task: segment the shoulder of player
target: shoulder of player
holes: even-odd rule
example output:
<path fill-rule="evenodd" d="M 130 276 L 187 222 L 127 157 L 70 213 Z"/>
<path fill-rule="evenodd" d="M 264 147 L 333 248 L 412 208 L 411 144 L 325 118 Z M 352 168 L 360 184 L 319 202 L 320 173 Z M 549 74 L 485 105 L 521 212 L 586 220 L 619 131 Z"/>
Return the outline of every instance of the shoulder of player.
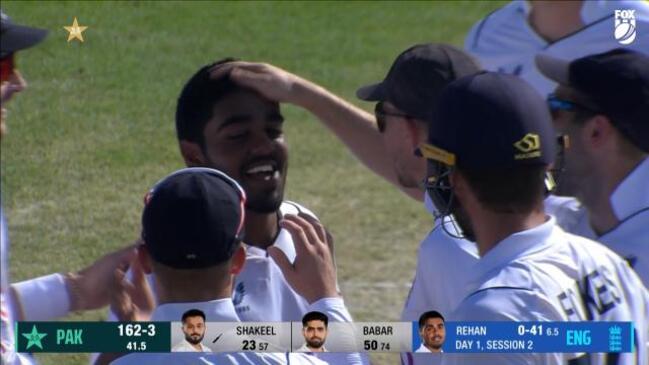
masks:
<path fill-rule="evenodd" d="M 464 258 L 468 261 L 473 262 L 479 258 L 476 244 L 467 240 L 453 237 L 444 231 L 443 227 L 439 226 L 441 223 L 437 219 L 435 228 L 423 239 L 420 245 L 418 253 L 419 257 L 425 257 L 430 260 L 443 260 L 451 258 L 460 260 Z M 453 229 L 452 224 L 447 223 L 448 229 Z"/>
<path fill-rule="evenodd" d="M 572 254 L 579 258 L 590 257 L 592 260 L 600 265 L 605 265 L 607 262 L 613 264 L 620 264 L 625 262 L 624 259 L 617 254 L 608 247 L 601 243 L 581 236 L 563 231 L 565 242 L 570 248 Z"/>
<path fill-rule="evenodd" d="M 497 286 L 499 287 L 493 287 L 483 288 L 467 296 L 458 306 L 452 315 L 452 320 L 457 321 L 479 321 L 483 320 L 494 321 L 509 321 L 513 320 L 518 321 L 536 321 L 540 320 L 555 321 L 565 320 L 562 315 L 553 304 L 551 300 L 542 293 L 529 289 L 518 287 Z"/>
<path fill-rule="evenodd" d="M 497 33 L 505 27 L 508 29 L 524 24 L 526 17 L 521 17 L 520 13 L 525 11 L 522 2 L 518 1 L 512 1 L 504 6 L 494 10 L 472 26 L 465 40 L 465 49 L 471 52 L 483 48 L 482 41 L 485 35 L 490 36 Z M 494 46 L 490 41 L 488 49 Z M 523 22 L 519 21 L 523 18 Z"/>
<path fill-rule="evenodd" d="M 301 213 L 306 214 L 314 218 L 319 220 L 315 213 L 309 209 L 306 208 L 302 205 L 292 201 L 284 200 L 280 206 L 280 213 L 283 215 L 292 214 L 296 215 Z"/>

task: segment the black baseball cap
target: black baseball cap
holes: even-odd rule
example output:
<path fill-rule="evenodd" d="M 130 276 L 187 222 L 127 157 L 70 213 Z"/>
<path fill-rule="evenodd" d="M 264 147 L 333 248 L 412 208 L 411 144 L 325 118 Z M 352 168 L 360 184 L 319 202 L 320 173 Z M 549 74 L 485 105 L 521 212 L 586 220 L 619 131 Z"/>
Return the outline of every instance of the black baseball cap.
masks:
<path fill-rule="evenodd" d="M 421 146 L 420 151 L 424 157 L 449 165 L 472 170 L 505 169 L 523 165 L 547 165 L 554 161 L 556 140 L 550 115 L 545 100 L 536 92 L 534 88 L 516 76 L 492 72 L 482 72 L 461 78 L 449 84 L 437 99 L 437 110 L 429 122 L 428 143 Z"/>
<path fill-rule="evenodd" d="M 612 123 L 626 138 L 643 151 L 649 152 L 649 56 L 632 50 L 619 48 L 607 52 L 591 55 L 571 61 L 564 60 L 545 55 L 537 55 L 536 60 L 537 67 L 547 77 L 576 91 L 581 103 L 597 112 L 609 117 Z"/>
<path fill-rule="evenodd" d="M 4 12 L 0 10 L 0 57 L 4 57 L 14 52 L 31 47 L 44 39 L 47 34 L 47 30 L 20 25 L 13 23 L 10 18 Z"/>
<path fill-rule="evenodd" d="M 175 172 L 158 182 L 149 193 L 145 201 L 145 206 L 142 218 L 142 238 L 151 256 L 155 261 L 176 269 L 199 269 L 218 265 L 230 259 L 240 243 L 244 217 L 245 194 L 242 188 L 232 179 L 220 171 L 207 168 L 187 168 Z"/>
<path fill-rule="evenodd" d="M 473 58 L 458 48 L 445 44 L 428 43 L 416 45 L 402 52 L 396 59 L 382 82 L 362 87 L 358 89 L 356 94 L 358 98 L 368 101 L 388 101 L 405 113 L 422 120 L 430 119 L 434 106 L 433 102 L 447 84 L 460 77 L 478 72 L 482 69 Z"/>

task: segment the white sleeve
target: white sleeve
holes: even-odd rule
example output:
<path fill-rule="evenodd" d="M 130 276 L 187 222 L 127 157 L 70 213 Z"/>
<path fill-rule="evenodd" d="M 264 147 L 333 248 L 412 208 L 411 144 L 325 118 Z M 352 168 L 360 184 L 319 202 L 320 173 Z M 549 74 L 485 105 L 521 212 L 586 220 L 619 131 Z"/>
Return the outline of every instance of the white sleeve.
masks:
<path fill-rule="evenodd" d="M 44 321 L 62 317 L 68 314 L 70 309 L 70 304 L 68 290 L 63 275 L 59 274 L 52 274 L 12 284 L 16 295 L 15 302 L 23 315 L 25 320 L 34 321 Z M 47 302 L 47 306 L 42 304 Z"/>
<path fill-rule="evenodd" d="M 332 321 L 337 322 L 352 322 L 352 318 L 346 307 L 342 298 L 323 298 L 312 303 L 308 308 L 307 312 L 313 311 L 317 311 L 326 314 L 328 318 Z"/>

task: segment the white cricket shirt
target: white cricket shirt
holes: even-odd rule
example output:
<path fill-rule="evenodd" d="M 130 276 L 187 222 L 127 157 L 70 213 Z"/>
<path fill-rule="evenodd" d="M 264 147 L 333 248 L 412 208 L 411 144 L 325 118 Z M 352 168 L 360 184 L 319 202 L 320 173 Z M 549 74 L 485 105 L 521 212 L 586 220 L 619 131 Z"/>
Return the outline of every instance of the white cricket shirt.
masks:
<path fill-rule="evenodd" d="M 555 90 L 556 84 L 541 74 L 535 66 L 534 58 L 539 52 L 563 59 L 572 60 L 591 54 L 599 53 L 616 48 L 626 48 L 649 54 L 649 4 L 645 1 L 631 1 L 627 0 L 613 1 L 589 0 L 582 3 L 581 18 L 585 25 L 581 30 L 549 44 L 533 30 L 528 21 L 531 8 L 528 2 L 519 0 L 512 2 L 488 15 L 473 26 L 465 40 L 465 50 L 475 57 L 486 70 L 503 72 L 518 75 L 532 85 L 544 97 Z M 631 9 L 635 10 L 636 24 L 636 38 L 630 45 L 622 45 L 615 39 L 615 10 Z"/>
<path fill-rule="evenodd" d="M 638 277 L 623 259 L 604 246 L 588 239 L 567 233 L 557 226 L 554 218 L 550 217 L 545 223 L 532 229 L 516 233 L 504 239 L 482 257 L 469 271 L 469 293 L 448 320 L 455 321 L 633 321 L 637 329 L 635 336 L 638 344 L 645 344 L 649 330 L 649 294 Z M 444 357 L 444 364 L 481 363 L 488 362 L 502 364 L 561 364 L 572 355 L 566 354 L 537 354 L 456 354 Z M 641 364 L 647 364 L 647 350 L 645 346 L 639 345 L 635 354 L 620 354 L 623 364 L 633 364 L 635 359 Z M 605 364 L 607 354 L 591 354 L 594 364 Z"/>

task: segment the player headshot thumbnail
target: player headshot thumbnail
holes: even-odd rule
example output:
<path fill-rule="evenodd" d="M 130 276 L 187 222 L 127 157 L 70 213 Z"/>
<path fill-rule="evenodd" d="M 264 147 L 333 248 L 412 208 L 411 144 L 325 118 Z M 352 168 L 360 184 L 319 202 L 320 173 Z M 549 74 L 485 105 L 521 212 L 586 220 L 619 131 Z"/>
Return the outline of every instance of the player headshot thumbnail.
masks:
<path fill-rule="evenodd" d="M 445 319 L 438 311 L 429 311 L 424 313 L 420 316 L 418 325 L 419 327 L 419 334 L 422 342 L 420 346 L 416 351 L 418 353 L 424 353 L 428 352 L 435 353 L 442 352 L 442 347 L 445 340 Z"/>
<path fill-rule="evenodd" d="M 203 311 L 196 309 L 190 309 L 183 314 L 182 319 L 182 329 L 185 338 L 173 347 L 172 352 L 212 352 L 210 348 L 201 343 L 204 337 L 206 329 L 205 322 L 205 315 Z"/>
<path fill-rule="evenodd" d="M 328 318 L 324 313 L 313 311 L 304 315 L 302 320 L 303 326 L 303 335 L 306 343 L 296 351 L 300 352 L 328 352 L 324 346 L 326 340 L 328 327 Z"/>

